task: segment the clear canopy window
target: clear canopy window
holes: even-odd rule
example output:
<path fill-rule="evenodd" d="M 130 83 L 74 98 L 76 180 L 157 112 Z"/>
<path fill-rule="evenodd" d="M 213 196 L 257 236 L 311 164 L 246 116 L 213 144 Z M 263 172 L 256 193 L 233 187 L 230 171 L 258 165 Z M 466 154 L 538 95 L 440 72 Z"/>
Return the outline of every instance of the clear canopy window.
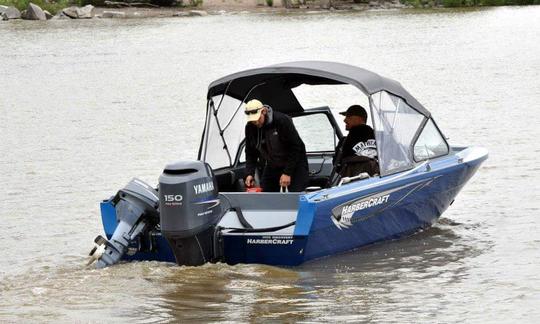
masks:
<path fill-rule="evenodd" d="M 379 167 L 382 175 L 387 175 L 412 168 L 414 164 L 411 149 L 414 138 L 425 117 L 406 103 L 402 98 L 393 95 L 385 91 L 381 91 L 371 95 L 373 116 L 379 159 Z"/>
<path fill-rule="evenodd" d="M 305 145 L 307 153 L 312 152 L 327 152 L 334 151 L 337 141 L 333 127 L 325 114 L 319 113 L 302 116 L 293 118 L 293 122 L 297 130 Z"/>
<path fill-rule="evenodd" d="M 360 105 L 365 108 L 369 116 L 369 98 L 356 87 L 348 84 L 330 85 L 309 85 L 303 84 L 293 89 L 293 92 L 296 98 L 304 108 L 329 107 L 338 123 L 339 127 L 344 131 L 343 116 L 338 113 L 344 111 L 351 105 Z M 368 117 L 367 125 L 372 125 L 371 118 Z"/>
<path fill-rule="evenodd" d="M 205 131 L 206 137 L 203 143 L 203 153 L 202 160 L 206 161 L 214 169 L 216 169 L 232 165 L 238 152 L 239 145 L 245 136 L 244 130 L 245 122 L 245 116 L 243 110 L 243 104 L 241 101 L 226 95 L 224 96 L 219 95 L 212 98 L 209 102 L 209 113 L 207 127 Z M 217 119 L 214 112 L 217 111 Z"/>
<path fill-rule="evenodd" d="M 438 129 L 432 119 L 429 119 L 419 136 L 414 146 L 414 160 L 419 161 L 430 159 L 448 154 L 449 152 L 449 148 L 447 143 L 443 136 Z"/>

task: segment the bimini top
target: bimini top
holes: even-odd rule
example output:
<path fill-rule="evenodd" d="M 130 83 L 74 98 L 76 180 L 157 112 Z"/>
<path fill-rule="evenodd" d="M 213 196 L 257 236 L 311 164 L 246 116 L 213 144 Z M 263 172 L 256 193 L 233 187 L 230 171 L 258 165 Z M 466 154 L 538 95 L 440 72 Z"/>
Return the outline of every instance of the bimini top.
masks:
<path fill-rule="evenodd" d="M 314 85 L 329 84 L 352 84 L 368 95 L 384 90 L 402 98 L 412 107 L 427 117 L 431 116 L 430 112 L 421 105 L 408 91 L 403 88 L 399 82 L 386 78 L 367 70 L 351 65 L 333 62 L 317 61 L 301 61 L 278 64 L 265 67 L 247 70 L 229 75 L 212 82 L 209 87 L 208 99 L 224 93 L 239 100 L 246 102 L 251 99 L 256 98 L 286 113 L 302 112 L 304 110 L 294 95 L 292 89 L 302 84 Z"/>

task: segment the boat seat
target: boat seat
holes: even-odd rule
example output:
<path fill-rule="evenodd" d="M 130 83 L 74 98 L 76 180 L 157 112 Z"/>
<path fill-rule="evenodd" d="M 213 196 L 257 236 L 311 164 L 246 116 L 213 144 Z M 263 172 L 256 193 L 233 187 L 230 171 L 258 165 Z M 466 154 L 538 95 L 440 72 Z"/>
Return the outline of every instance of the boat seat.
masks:
<path fill-rule="evenodd" d="M 328 183 L 328 176 L 314 176 L 316 177 L 311 176 L 309 179 L 308 186 L 311 187 L 321 187 L 321 188 L 325 187 Z"/>
<path fill-rule="evenodd" d="M 352 156 L 350 157 L 343 158 L 342 163 L 342 167 L 340 171 L 340 177 L 353 177 L 362 173 L 365 172 L 372 176 L 379 173 L 379 167 L 378 162 L 374 159 L 362 156 Z"/>

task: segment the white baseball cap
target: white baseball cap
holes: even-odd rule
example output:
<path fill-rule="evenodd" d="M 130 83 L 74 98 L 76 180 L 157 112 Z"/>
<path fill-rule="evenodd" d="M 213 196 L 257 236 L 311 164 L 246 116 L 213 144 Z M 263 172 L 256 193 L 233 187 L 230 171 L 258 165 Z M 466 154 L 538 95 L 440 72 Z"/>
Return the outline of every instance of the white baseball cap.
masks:
<path fill-rule="evenodd" d="M 247 117 L 247 121 L 249 122 L 256 121 L 259 119 L 262 112 L 262 110 L 265 106 L 262 103 L 262 102 L 256 99 L 253 99 L 246 103 L 245 108 L 245 113 Z"/>

